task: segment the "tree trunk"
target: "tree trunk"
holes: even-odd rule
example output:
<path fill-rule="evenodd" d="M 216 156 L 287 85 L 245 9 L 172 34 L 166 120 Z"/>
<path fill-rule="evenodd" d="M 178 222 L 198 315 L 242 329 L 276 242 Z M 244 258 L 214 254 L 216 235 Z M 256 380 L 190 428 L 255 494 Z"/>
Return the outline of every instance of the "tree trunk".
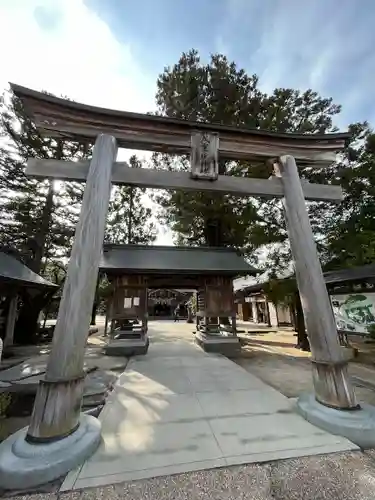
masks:
<path fill-rule="evenodd" d="M 225 237 L 220 217 L 217 217 L 216 214 L 215 207 L 220 200 L 224 198 L 221 194 L 217 195 L 216 193 L 211 193 L 210 200 L 211 213 L 213 213 L 212 217 L 207 218 L 205 222 L 204 236 L 206 245 L 212 247 L 223 247 L 224 237 Z M 224 175 L 226 172 L 226 161 L 222 160 L 219 160 L 218 171 L 219 175 Z"/>
<path fill-rule="evenodd" d="M 187 309 L 188 316 L 187 319 L 187 323 L 193 323 L 193 320 L 192 307 L 189 305 Z"/>
<path fill-rule="evenodd" d="M 28 263 L 28 267 L 30 267 L 35 273 L 40 274 L 42 266 L 42 262 L 44 255 L 46 244 L 46 240 L 47 236 L 50 226 L 53 208 L 53 200 L 54 188 L 53 179 L 49 183 L 49 189 L 47 195 L 46 202 L 43 209 L 41 224 L 39 229 L 35 237 L 34 242 L 34 248 L 33 257 Z"/>
<path fill-rule="evenodd" d="M 297 291 L 295 298 L 295 325 L 297 333 L 297 343 L 296 347 L 304 351 L 310 351 L 310 347 L 307 335 L 302 306 L 299 293 Z"/>
<path fill-rule="evenodd" d="M 220 217 L 215 217 L 215 213 L 212 217 L 208 218 L 205 222 L 205 233 L 204 233 L 206 245 L 210 247 L 223 247 L 225 237 L 222 223 Z M 226 171 L 226 162 L 222 160 L 223 161 L 219 161 L 219 175 L 224 175 Z M 229 317 L 218 317 L 219 324 L 230 326 L 231 324 Z M 214 209 L 216 198 L 223 197 L 220 195 L 218 196 L 212 193 L 211 200 L 211 208 L 214 213 Z"/>
<path fill-rule="evenodd" d="M 207 246 L 212 247 L 218 247 L 222 246 L 221 244 L 222 240 L 221 235 L 221 225 L 219 220 L 214 218 L 208 218 L 205 222 L 205 242 Z"/>
<path fill-rule="evenodd" d="M 291 323 L 292 326 L 297 333 L 296 311 L 295 310 L 295 301 L 293 301 L 290 305 Z"/>
<path fill-rule="evenodd" d="M 6 324 L 4 343 L 4 348 L 11 347 L 14 343 L 14 333 L 15 323 L 17 315 L 18 295 L 14 294 L 15 295 L 11 296 L 7 313 Z"/>
<path fill-rule="evenodd" d="M 46 202 L 43 209 L 41 224 L 35 237 L 29 244 L 33 254 L 31 258 L 27 260 L 26 265 L 37 274 L 40 274 L 45 250 L 47 236 L 50 226 L 53 208 L 53 196 L 54 192 L 53 185 L 53 179 L 49 183 L 49 189 L 47 195 Z M 38 328 L 38 319 L 40 311 L 45 305 L 44 299 L 38 298 L 30 299 L 30 302 L 24 303 L 20 311 L 15 331 L 15 343 L 24 344 L 24 345 L 31 344 L 36 342 L 36 335 Z M 41 300 L 43 305 L 39 306 Z"/>
<path fill-rule="evenodd" d="M 96 319 L 98 304 L 97 302 L 94 302 L 92 310 L 91 319 L 90 325 L 96 325 Z"/>
<path fill-rule="evenodd" d="M 99 303 L 99 287 L 100 279 L 100 275 L 98 272 L 98 275 L 95 292 L 95 297 L 91 313 L 91 320 L 90 325 L 96 325 L 96 316 Z"/>
<path fill-rule="evenodd" d="M 25 345 L 35 344 L 37 340 L 38 322 L 40 311 L 47 306 L 56 290 L 44 292 L 40 293 L 34 297 L 28 296 L 23 298 L 23 304 L 20 310 L 18 318 L 16 322 L 14 333 L 14 344 Z"/>
<path fill-rule="evenodd" d="M 130 244 L 132 243 L 132 225 L 133 207 L 134 189 L 132 188 L 130 188 L 130 194 L 129 209 L 128 226 L 128 230 L 127 243 Z"/>
<path fill-rule="evenodd" d="M 46 324 L 48 317 L 49 312 L 49 308 L 48 307 L 44 309 L 44 319 L 42 328 L 44 329 L 46 328 Z"/>
<path fill-rule="evenodd" d="M 231 325 L 229 317 L 225 316 L 227 317 L 219 317 L 219 323 L 225 325 L 229 326 Z"/>

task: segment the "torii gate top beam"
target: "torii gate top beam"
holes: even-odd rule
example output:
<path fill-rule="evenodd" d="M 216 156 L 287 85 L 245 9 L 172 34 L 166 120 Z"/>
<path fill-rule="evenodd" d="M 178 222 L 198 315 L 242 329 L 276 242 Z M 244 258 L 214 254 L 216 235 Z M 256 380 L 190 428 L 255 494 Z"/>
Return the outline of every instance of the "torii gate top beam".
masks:
<path fill-rule="evenodd" d="M 179 154 L 189 154 L 191 150 L 191 135 L 196 131 L 218 134 L 220 138 L 219 151 L 220 158 L 238 160 L 261 161 L 287 154 L 294 156 L 299 165 L 310 165 L 325 166 L 335 160 L 336 152 L 343 149 L 345 142 L 349 137 L 349 133 L 323 134 L 304 134 L 271 132 L 254 129 L 246 129 L 199 122 L 193 122 L 164 117 L 120 111 L 91 106 L 59 98 L 11 83 L 12 90 L 23 102 L 26 110 L 35 121 L 38 128 L 54 138 L 60 136 L 75 139 L 85 139 L 93 142 L 99 133 L 109 134 L 116 138 L 119 147 Z"/>

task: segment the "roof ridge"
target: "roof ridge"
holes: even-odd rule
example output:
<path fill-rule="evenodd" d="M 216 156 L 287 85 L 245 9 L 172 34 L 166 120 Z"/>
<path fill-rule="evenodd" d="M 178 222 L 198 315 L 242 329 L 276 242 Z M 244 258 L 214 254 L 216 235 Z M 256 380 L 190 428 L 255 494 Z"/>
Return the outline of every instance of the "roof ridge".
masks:
<path fill-rule="evenodd" d="M 226 247 L 195 246 L 178 246 L 156 245 L 148 245 L 126 244 L 104 243 L 103 247 L 103 251 L 118 249 L 124 250 L 127 249 L 152 250 L 165 250 L 178 251 L 182 250 L 193 251 L 207 251 L 224 252 L 228 252 L 240 254 L 240 250 L 234 248 Z"/>

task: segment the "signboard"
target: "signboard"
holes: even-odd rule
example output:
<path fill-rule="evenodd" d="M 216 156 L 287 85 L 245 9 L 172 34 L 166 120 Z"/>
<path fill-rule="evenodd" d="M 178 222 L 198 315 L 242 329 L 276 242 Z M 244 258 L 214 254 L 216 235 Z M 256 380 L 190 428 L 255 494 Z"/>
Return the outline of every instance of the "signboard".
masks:
<path fill-rule="evenodd" d="M 370 325 L 375 323 L 375 293 L 351 293 L 353 294 L 341 295 L 334 295 L 330 296 L 331 301 L 336 322 L 337 329 L 355 333 L 367 333 Z"/>

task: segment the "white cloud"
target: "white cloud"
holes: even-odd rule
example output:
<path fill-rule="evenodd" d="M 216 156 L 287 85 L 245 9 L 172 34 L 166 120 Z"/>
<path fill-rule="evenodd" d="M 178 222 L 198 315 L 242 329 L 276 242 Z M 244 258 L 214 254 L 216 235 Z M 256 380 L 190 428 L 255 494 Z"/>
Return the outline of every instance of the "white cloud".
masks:
<path fill-rule="evenodd" d="M 38 90 L 44 90 L 59 95 L 63 95 L 80 102 L 111 108 L 139 112 L 146 112 L 154 109 L 155 75 L 149 75 L 137 64 L 132 55 L 131 46 L 119 43 L 105 22 L 95 13 L 85 6 L 83 0 L 4 0 L 0 6 L 0 45 L 3 49 L 0 64 L 0 89 L 6 89 L 9 81 Z M 163 233 L 161 228 L 157 243 L 164 244 L 171 244 L 171 235 Z M 131 152 L 121 150 L 118 159 L 126 159 Z"/>
<path fill-rule="evenodd" d="M 373 48 L 375 41 L 373 26 L 375 12 L 374 3 L 369 0 L 361 0 L 362 10 L 352 0 L 327 0 L 326 2 L 293 0 L 226 0 L 227 9 L 218 33 L 232 32 L 229 48 L 230 56 L 235 56 L 251 73 L 255 72 L 260 78 L 260 87 L 267 92 L 272 92 L 275 87 L 289 87 L 304 90 L 310 87 L 325 97 L 332 96 L 335 103 L 343 104 L 342 114 L 335 118 L 335 123 L 344 130 L 350 122 L 367 119 L 371 122 L 375 122 L 375 115 L 372 104 L 374 99 L 374 88 L 371 77 L 375 70 L 375 57 Z"/>
<path fill-rule="evenodd" d="M 75 100 L 96 105 L 132 111 L 145 112 L 154 108 L 154 80 L 148 81 L 132 57 L 131 47 L 119 43 L 105 23 L 80 0 L 9 0 L 1 10 L 0 21 L 0 41 L 2 46 L 10 49 L 2 52 L 0 82 L 4 87 L 9 80 L 39 90 L 47 90 L 59 95 L 66 95 Z M 37 21 L 36 9 L 52 9 L 59 18 L 53 29 L 43 29 Z"/>

